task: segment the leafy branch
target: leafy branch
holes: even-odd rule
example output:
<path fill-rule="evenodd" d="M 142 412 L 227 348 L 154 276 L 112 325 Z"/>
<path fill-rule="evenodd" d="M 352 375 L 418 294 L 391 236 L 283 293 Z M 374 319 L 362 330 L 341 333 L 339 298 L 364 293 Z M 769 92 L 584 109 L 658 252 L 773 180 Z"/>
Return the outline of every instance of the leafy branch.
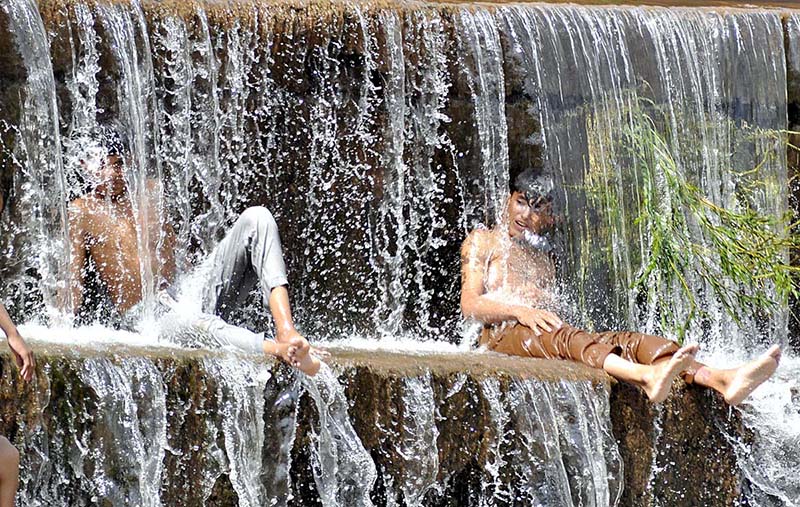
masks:
<path fill-rule="evenodd" d="M 630 122 L 623 135 L 623 150 L 634 163 L 634 169 L 643 178 L 637 223 L 646 230 L 647 243 L 641 268 L 632 288 L 646 293 L 649 301 L 657 297 L 662 329 L 675 331 L 681 341 L 690 322 L 705 310 L 697 302 L 697 294 L 707 286 L 727 313 L 740 325 L 745 315 L 766 315 L 785 306 L 789 296 L 798 294 L 798 266 L 790 266 L 788 252 L 800 245 L 797 235 L 791 233 L 796 226 L 789 211 L 778 215 L 760 211 L 754 203 L 761 183 L 758 176 L 777 151 L 768 149 L 755 167 L 743 172 L 729 171 L 735 183 L 735 206 L 725 207 L 713 202 L 683 174 L 671 151 L 667 138 L 660 133 L 654 120 L 642 107 L 630 111 Z M 754 138 L 782 140 L 786 146 L 786 131 L 754 131 Z M 688 305 L 688 309 L 668 294 L 661 293 L 666 289 L 676 289 Z"/>

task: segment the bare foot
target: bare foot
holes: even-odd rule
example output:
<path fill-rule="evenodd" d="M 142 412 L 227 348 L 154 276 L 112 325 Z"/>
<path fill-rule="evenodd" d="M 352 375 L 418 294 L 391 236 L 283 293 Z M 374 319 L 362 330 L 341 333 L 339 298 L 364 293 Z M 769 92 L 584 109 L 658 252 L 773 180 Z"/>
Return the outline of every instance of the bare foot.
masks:
<path fill-rule="evenodd" d="M 727 403 L 734 406 L 740 403 L 760 385 L 772 376 L 778 366 L 781 355 L 781 351 L 778 345 L 774 345 L 763 354 L 756 359 L 739 367 L 733 372 L 733 376 L 728 386 L 725 390 L 724 397 Z"/>
<path fill-rule="evenodd" d="M 311 354 L 306 354 L 303 358 L 299 360 L 299 364 L 296 367 L 301 371 L 310 376 L 314 376 L 320 370 L 321 366 L 321 362 L 318 358 Z"/>
<path fill-rule="evenodd" d="M 291 349 L 287 349 L 287 355 L 286 362 L 310 376 L 315 375 L 319 370 L 321 366 L 320 360 L 313 353 L 316 349 L 310 346 L 309 342 L 295 330 L 284 333 L 279 333 L 276 337 L 276 345 L 291 347 Z"/>
<path fill-rule="evenodd" d="M 275 342 L 272 352 L 285 362 L 293 366 L 294 366 L 297 361 L 296 356 L 297 351 L 297 347 L 291 344 L 285 343 L 281 343 Z"/>
<path fill-rule="evenodd" d="M 274 342 L 274 354 L 287 363 L 310 376 L 314 376 L 319 370 L 321 366 L 321 362 L 314 356 L 308 353 L 308 348 L 303 349 L 292 343 L 282 343 Z"/>
<path fill-rule="evenodd" d="M 669 394 L 674 378 L 687 369 L 691 364 L 698 349 L 698 345 L 687 345 L 675 352 L 672 357 L 668 360 L 652 366 L 649 374 L 645 376 L 643 385 L 642 386 L 651 402 L 657 404 L 663 402 Z"/>
<path fill-rule="evenodd" d="M 329 351 L 323 348 L 322 348 L 311 346 L 309 353 L 313 355 L 320 359 L 325 359 L 330 357 L 331 355 Z"/>
<path fill-rule="evenodd" d="M 288 344 L 294 349 L 290 357 L 290 364 L 296 368 L 310 376 L 314 376 L 319 370 L 321 366 L 320 360 L 316 356 L 312 355 L 313 348 L 306 339 L 299 335 L 297 335 L 289 339 Z"/>

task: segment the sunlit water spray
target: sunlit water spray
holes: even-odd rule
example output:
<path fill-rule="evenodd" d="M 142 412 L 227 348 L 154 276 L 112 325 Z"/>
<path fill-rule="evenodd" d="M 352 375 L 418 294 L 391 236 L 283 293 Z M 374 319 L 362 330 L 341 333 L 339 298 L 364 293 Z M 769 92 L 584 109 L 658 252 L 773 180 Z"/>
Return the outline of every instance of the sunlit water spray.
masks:
<path fill-rule="evenodd" d="M 783 33 L 779 14 L 537 5 L 460 9 L 446 16 L 432 7 L 398 13 L 353 4 L 338 24 L 311 22 L 298 12 L 280 11 L 289 28 L 281 32 L 268 9 L 255 8 L 239 20 L 199 3 L 187 17 L 165 11 L 153 16 L 139 1 L 69 5 L 68 38 L 71 58 L 63 79 L 70 110 L 59 111 L 48 34 L 33 1 L 12 0 L 4 5 L 28 76 L 15 150 L 21 171 L 15 177 L 17 208 L 4 224 L 14 232 L 3 239 L 13 291 L 35 283 L 27 268 L 37 268 L 44 303 L 30 313 L 55 315 L 55 289 L 68 281 L 66 202 L 84 191 L 76 163 L 81 154 L 81 138 L 109 118 L 118 118 L 133 147 L 127 180 L 138 213 L 175 222 L 181 274 L 192 271 L 247 204 L 268 204 L 281 225 L 298 321 L 308 335 L 353 347 L 441 353 L 459 350 L 458 313 L 458 244 L 477 222 L 491 224 L 502 209 L 510 166 L 509 143 L 543 145 L 545 166 L 561 190 L 557 203 L 567 216 L 565 274 L 575 285 L 583 323 L 658 331 L 654 306 L 637 313 L 637 297 L 628 289 L 637 273 L 649 235 L 634 223 L 638 179 L 625 171 L 625 159 L 608 147 L 630 120 L 624 112 L 644 96 L 664 108 L 675 159 L 717 204 L 732 204 L 728 166 L 752 166 L 769 146 L 748 144 L 734 124 L 782 129 L 786 121 Z M 609 434 L 607 399 L 585 386 L 520 383 L 504 395 L 490 383 L 483 386 L 498 426 L 480 504 L 502 504 L 511 489 L 499 469 L 513 466 L 531 499 L 550 504 L 609 505 L 620 498 L 621 462 Z M 204 366 L 221 380 L 217 393 L 231 422 L 209 431 L 222 437 L 226 449 L 209 449 L 206 490 L 226 470 L 242 504 L 255 505 L 263 495 L 284 503 L 289 495 L 285 479 L 249 476 L 264 451 L 257 395 L 275 383 L 264 366 L 233 367 L 228 359 L 213 359 Z M 147 421 L 134 419 L 138 388 L 161 400 L 151 363 L 110 363 L 87 362 L 86 383 L 126 415 L 118 434 L 131 448 L 106 459 L 139 462 L 124 488 L 110 490 L 102 466 L 85 478 L 102 498 L 159 498 L 148 483 L 164 472 L 156 464 L 168 446 L 159 439 L 163 406 L 146 406 Z M 320 415 L 313 452 L 317 487 L 329 505 L 369 505 L 376 470 L 349 422 L 345 400 L 334 373 L 326 369 L 318 379 L 287 388 L 291 398 L 308 391 Z M 797 495 L 787 477 L 797 460 L 787 450 L 795 440 L 794 357 L 743 411 L 746 423 L 756 430 L 754 460 L 740 446 L 743 469 L 755 486 L 750 499 L 766 505 L 774 497 L 789 505 Z M 713 318 L 689 330 L 689 338 L 721 352 L 709 356 L 710 362 L 731 363 L 736 348 L 754 353 L 766 338 L 734 327 L 700 281 L 692 280 L 692 289 Z M 408 456 L 436 446 L 436 408 L 425 376 L 409 380 L 403 397 L 410 417 L 398 453 Z M 21 328 L 35 339 L 73 343 L 119 342 L 145 346 L 168 346 L 154 323 L 137 336 L 95 325 L 70 329 L 29 325 Z M 420 462 L 417 476 L 395 479 L 389 486 L 413 505 L 436 491 L 437 455 L 430 451 Z M 152 303 L 159 280 L 152 248 L 164 239 L 136 223 L 144 300 Z M 619 169 L 603 175 L 622 211 L 616 215 L 584 195 L 593 157 Z M 537 138 L 511 139 L 507 102 L 528 99 L 527 121 L 542 125 Z M 785 159 L 779 156 L 764 168 L 771 190 L 760 197 L 763 209 L 782 210 Z M 539 462 L 517 451 L 520 438 L 501 429 L 513 419 L 552 461 Z M 33 498 L 50 471 L 23 485 L 30 505 L 60 505 L 57 494 Z M 785 323 L 779 315 L 769 327 L 778 341 L 785 341 Z M 284 463 L 294 434 L 281 436 Z M 664 298 L 680 298 L 674 287 L 662 287 Z M 254 437 L 255 446 L 242 448 L 237 441 Z M 246 323 L 266 328 L 268 319 Z"/>

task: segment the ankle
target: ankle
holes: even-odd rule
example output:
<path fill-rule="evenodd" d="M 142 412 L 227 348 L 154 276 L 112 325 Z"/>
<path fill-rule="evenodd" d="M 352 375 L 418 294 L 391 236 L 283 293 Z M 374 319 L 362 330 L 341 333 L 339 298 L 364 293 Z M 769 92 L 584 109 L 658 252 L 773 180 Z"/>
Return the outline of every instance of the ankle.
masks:
<path fill-rule="evenodd" d="M 283 342 L 287 342 L 293 338 L 300 336 L 297 330 L 292 326 L 284 326 L 286 327 L 276 328 L 276 341 Z"/>

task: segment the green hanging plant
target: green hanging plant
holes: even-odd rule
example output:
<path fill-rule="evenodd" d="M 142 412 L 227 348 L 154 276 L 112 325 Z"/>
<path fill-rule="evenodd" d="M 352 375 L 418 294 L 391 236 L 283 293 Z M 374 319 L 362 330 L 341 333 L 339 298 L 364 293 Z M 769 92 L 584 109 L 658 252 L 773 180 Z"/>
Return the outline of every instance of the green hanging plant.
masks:
<path fill-rule="evenodd" d="M 798 295 L 798 266 L 790 266 L 788 252 L 799 246 L 798 236 L 792 233 L 796 225 L 791 212 L 775 215 L 758 210 L 753 203 L 762 183 L 758 178 L 766 162 L 777 155 L 776 150 L 768 150 L 756 167 L 744 172 L 729 171 L 735 183 L 735 210 L 714 203 L 682 173 L 673 156 L 668 142 L 643 106 L 630 111 L 630 122 L 623 135 L 623 150 L 642 180 L 640 191 L 639 214 L 635 222 L 647 232 L 642 266 L 631 286 L 652 301 L 656 298 L 662 330 L 675 332 L 680 342 L 692 320 L 705 313 L 696 300 L 695 286 L 709 287 L 727 314 L 741 325 L 744 315 L 767 315 L 785 306 L 790 295 Z M 787 131 L 753 131 L 753 138 L 770 139 L 786 147 Z M 683 303 L 663 295 L 662 291 L 672 288 L 683 297 Z"/>

